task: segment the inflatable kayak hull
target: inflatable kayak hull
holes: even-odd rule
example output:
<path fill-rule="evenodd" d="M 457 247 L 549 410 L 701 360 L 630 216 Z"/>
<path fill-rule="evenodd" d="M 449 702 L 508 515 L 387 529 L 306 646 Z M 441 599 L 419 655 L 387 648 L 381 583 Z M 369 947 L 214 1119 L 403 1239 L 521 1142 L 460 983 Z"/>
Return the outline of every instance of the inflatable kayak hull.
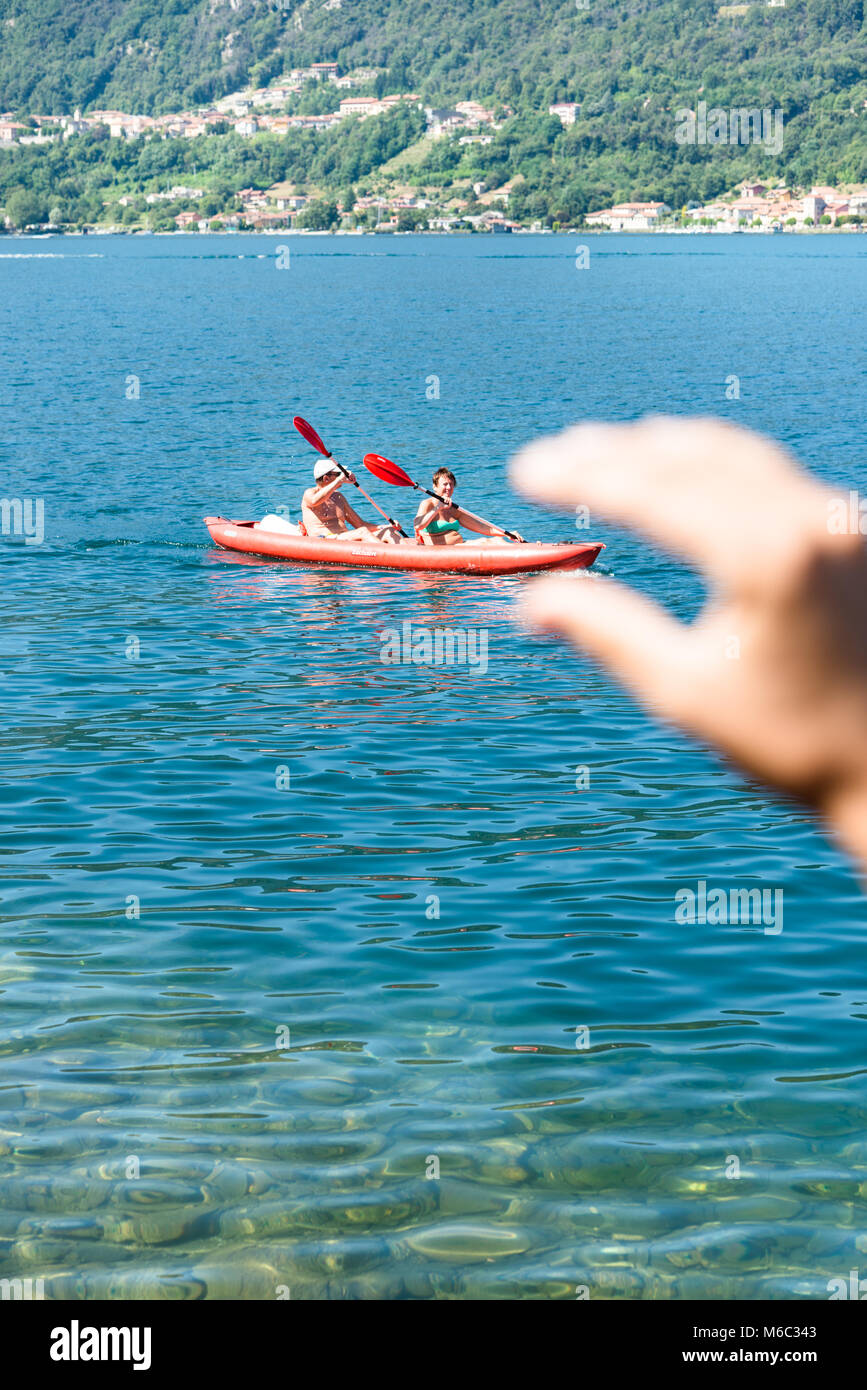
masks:
<path fill-rule="evenodd" d="M 308 565 L 332 565 L 477 575 L 505 575 L 551 570 L 583 569 L 592 565 L 603 548 L 602 544 L 533 543 L 474 546 L 470 544 L 431 546 L 324 540 L 264 530 L 252 521 L 233 521 L 220 517 L 206 517 L 204 521 L 213 540 L 226 549 Z"/>

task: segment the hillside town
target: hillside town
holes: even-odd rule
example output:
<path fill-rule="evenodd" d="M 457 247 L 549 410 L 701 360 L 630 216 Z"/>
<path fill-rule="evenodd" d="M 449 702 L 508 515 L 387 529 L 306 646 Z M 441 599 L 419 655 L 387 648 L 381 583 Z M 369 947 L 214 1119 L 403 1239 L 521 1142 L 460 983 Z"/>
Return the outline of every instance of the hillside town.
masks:
<path fill-rule="evenodd" d="M 327 130 L 348 117 L 364 118 L 385 113 L 401 101 L 423 107 L 418 93 L 402 93 L 378 97 L 370 94 L 343 97 L 334 111 L 315 114 L 290 114 L 282 110 L 292 98 L 298 96 L 306 83 L 327 81 L 339 90 L 371 85 L 378 75 L 373 69 L 358 69 L 341 77 L 336 63 L 322 62 L 305 69 L 295 69 L 269 87 L 236 92 L 216 101 L 212 107 L 155 117 L 112 110 L 75 111 L 73 116 L 32 115 L 30 126 L 15 120 L 12 112 L 0 116 L 0 144 L 42 144 L 100 130 L 115 138 L 133 139 L 144 136 L 191 138 L 230 130 L 247 139 L 262 131 L 280 135 L 292 129 Z M 428 132 L 432 139 L 461 127 L 472 133 L 482 127 L 495 128 L 494 112 L 473 101 L 466 101 L 451 109 L 425 109 Z"/>
<path fill-rule="evenodd" d="M 280 136 L 292 130 L 326 131 L 350 119 L 360 121 L 389 112 L 404 103 L 424 113 L 424 140 L 456 139 L 459 145 L 489 145 L 512 109 L 501 105 L 497 111 L 471 99 L 447 108 L 426 107 L 418 93 L 407 92 L 378 96 L 371 92 L 379 75 L 373 68 L 359 68 L 341 75 L 337 62 L 318 62 L 305 69 L 294 69 L 269 85 L 231 93 L 203 109 L 153 116 L 100 109 L 68 115 L 32 115 L 26 123 L 9 113 L 0 116 L 0 148 L 48 144 L 88 135 L 133 141 L 143 139 L 186 139 L 231 133 L 248 140 L 262 132 Z M 777 232 L 837 228 L 856 231 L 867 218 L 867 188 L 812 187 L 808 190 L 745 181 L 736 192 L 704 205 L 690 203 L 677 210 L 660 201 L 629 201 L 587 213 L 574 227 L 556 226 L 552 230 L 635 232 Z M 478 180 L 445 190 L 398 182 L 357 196 L 351 205 L 336 199 L 333 231 L 472 231 L 502 233 L 551 230 L 539 221 L 520 222 L 509 214 L 510 195 L 521 175 L 493 188 Z M 169 205 L 177 232 L 310 230 L 304 211 L 322 192 L 282 181 L 265 188 L 237 188 L 231 211 L 209 211 L 196 205 L 209 198 L 207 188 L 178 184 L 146 193 L 143 200 L 147 208 Z M 349 95 L 334 98 L 335 110 L 301 114 L 288 109 L 312 84 L 325 84 Z M 563 101 L 550 104 L 547 113 L 569 128 L 580 118 L 580 103 Z M 93 229 L 102 232 L 146 229 L 108 221 Z M 128 193 L 116 199 L 115 209 L 133 208 L 137 198 Z"/>

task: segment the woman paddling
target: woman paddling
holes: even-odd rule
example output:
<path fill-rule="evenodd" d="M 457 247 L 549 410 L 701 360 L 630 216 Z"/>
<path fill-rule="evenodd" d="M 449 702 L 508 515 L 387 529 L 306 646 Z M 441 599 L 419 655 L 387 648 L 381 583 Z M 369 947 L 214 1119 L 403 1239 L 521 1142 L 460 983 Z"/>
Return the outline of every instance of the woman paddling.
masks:
<path fill-rule="evenodd" d="M 451 545 L 464 543 L 461 533 L 461 525 L 485 538 L 481 541 L 474 540 L 472 544 L 486 544 L 508 540 L 508 535 L 505 531 L 466 512 L 451 502 L 457 483 L 454 475 L 448 468 L 442 467 L 433 474 L 433 487 L 441 501 L 426 496 L 421 503 L 414 522 L 417 542 L 430 545 Z M 517 533 L 513 533 L 520 540 L 524 540 Z"/>

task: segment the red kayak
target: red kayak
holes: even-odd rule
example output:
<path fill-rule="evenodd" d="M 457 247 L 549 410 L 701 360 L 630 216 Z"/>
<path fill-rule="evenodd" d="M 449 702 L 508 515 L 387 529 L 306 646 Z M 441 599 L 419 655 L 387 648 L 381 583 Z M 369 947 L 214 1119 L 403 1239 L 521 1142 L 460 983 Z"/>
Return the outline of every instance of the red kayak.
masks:
<path fill-rule="evenodd" d="M 226 549 L 313 565 L 320 564 L 419 571 L 495 575 L 517 574 L 548 570 L 568 570 L 590 568 L 604 546 L 600 543 L 579 544 L 535 542 L 494 545 L 442 545 L 394 544 L 314 539 L 261 529 L 254 521 L 233 521 L 220 517 L 206 517 L 204 521 L 213 540 Z"/>

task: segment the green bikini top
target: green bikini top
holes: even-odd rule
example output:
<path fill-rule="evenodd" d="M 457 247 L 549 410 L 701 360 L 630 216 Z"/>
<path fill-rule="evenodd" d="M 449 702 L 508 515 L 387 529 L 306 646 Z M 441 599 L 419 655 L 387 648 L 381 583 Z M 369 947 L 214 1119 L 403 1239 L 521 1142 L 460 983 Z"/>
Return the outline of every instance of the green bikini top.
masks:
<path fill-rule="evenodd" d="M 448 520 L 444 518 L 437 518 L 426 527 L 429 533 L 438 534 L 442 534 L 448 532 L 460 532 L 460 524 L 455 520 Z"/>

